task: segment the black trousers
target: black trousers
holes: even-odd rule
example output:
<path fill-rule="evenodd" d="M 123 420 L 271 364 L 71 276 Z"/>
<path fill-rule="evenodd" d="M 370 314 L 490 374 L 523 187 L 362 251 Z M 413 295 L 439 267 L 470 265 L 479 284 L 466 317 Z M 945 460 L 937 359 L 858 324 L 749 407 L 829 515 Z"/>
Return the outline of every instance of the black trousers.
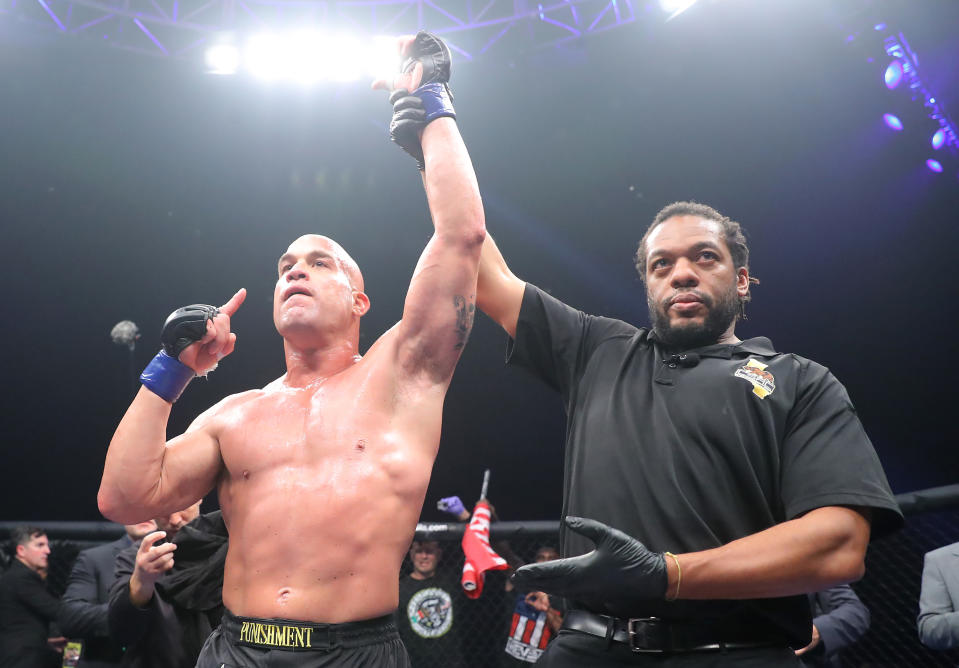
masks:
<path fill-rule="evenodd" d="M 730 667 L 769 668 L 796 668 L 801 665 L 793 650 L 787 647 L 779 647 L 722 651 L 694 652 L 663 654 L 642 654 L 632 652 L 626 644 L 614 642 L 608 645 L 604 639 L 574 631 L 562 630 L 552 642 L 536 664 L 537 668 L 596 668 L 633 666 L 663 668 L 726 668 Z"/>

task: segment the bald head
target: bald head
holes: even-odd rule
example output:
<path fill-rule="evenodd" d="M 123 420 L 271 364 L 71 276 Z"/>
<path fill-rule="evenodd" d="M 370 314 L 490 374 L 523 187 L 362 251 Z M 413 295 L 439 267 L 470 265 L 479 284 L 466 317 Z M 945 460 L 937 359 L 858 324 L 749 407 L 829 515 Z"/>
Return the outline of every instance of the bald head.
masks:
<path fill-rule="evenodd" d="M 325 236 L 316 234 L 308 234 L 300 237 L 292 242 L 283 257 L 281 257 L 280 267 L 282 271 L 283 258 L 295 253 L 297 249 L 301 249 L 305 247 L 324 249 L 334 260 L 348 278 L 352 288 L 360 292 L 364 292 L 364 280 L 358 265 L 342 246 L 335 241 Z"/>
<path fill-rule="evenodd" d="M 364 291 L 364 281 L 356 262 L 338 243 L 322 235 L 308 234 L 294 240 L 278 261 L 278 279 L 274 289 L 274 324 L 289 346 L 306 350 L 329 345 L 334 341 L 347 341 L 354 349 L 358 347 L 360 318 L 369 310 L 369 300 Z"/>

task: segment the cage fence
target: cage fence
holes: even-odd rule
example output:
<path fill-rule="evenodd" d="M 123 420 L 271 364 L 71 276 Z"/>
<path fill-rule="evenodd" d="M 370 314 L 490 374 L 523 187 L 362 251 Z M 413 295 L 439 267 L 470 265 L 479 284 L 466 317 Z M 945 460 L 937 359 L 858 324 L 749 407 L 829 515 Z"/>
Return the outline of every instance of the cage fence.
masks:
<path fill-rule="evenodd" d="M 959 650 L 935 651 L 925 648 L 919 641 L 916 623 L 924 554 L 941 546 L 959 542 L 959 485 L 897 496 L 906 517 L 905 527 L 895 534 L 873 541 L 867 552 L 865 577 L 852 586 L 871 613 L 871 627 L 865 636 L 843 653 L 842 664 L 845 668 L 933 668 L 959 665 Z M 506 571 L 486 573 L 482 596 L 476 600 L 457 598 L 456 642 L 463 661 L 470 668 L 494 668 L 516 664 L 504 653 L 517 593 L 508 590 Z M 0 536 L 19 524 L 37 525 L 49 534 L 51 545 L 47 585 L 55 595 L 62 595 L 74 561 L 81 550 L 115 539 L 123 530 L 109 523 L 0 522 Z M 558 522 L 494 522 L 491 529 L 491 544 L 512 563 L 533 563 L 538 548 L 558 545 Z M 462 572 L 463 556 L 460 546 L 464 524 L 422 524 L 417 527 L 417 540 L 436 540 L 444 550 L 437 568 L 438 577 L 458 582 Z M 6 570 L 14 551 L 9 539 L 0 543 L 0 570 Z M 434 666 L 454 666 L 450 658 L 437 654 Z M 409 574 L 412 563 L 406 558 L 400 577 Z"/>

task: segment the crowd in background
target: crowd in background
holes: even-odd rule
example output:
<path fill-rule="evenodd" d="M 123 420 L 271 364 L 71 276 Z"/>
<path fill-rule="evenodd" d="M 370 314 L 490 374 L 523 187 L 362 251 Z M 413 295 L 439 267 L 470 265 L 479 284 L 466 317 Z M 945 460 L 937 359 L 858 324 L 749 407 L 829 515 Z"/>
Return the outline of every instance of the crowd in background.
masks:
<path fill-rule="evenodd" d="M 206 637 L 218 624 L 224 608 L 220 596 L 228 535 L 219 511 L 200 515 L 198 504 L 167 517 L 126 527 L 122 538 L 79 552 L 62 596 L 57 598 L 48 587 L 50 544 L 43 530 L 23 526 L 12 531 L 0 581 L 0 668 L 30 668 L 131 666 L 173 668 L 193 666 Z M 463 559 L 457 545 L 430 540 L 414 540 L 400 582 L 396 621 L 414 668 L 481 668 L 512 667 L 533 664 L 560 629 L 564 610 L 563 602 L 540 592 L 515 591 L 508 575 L 527 560 L 541 562 L 560 557 L 552 545 L 539 545 L 531 555 L 521 555 L 506 541 L 494 542 L 494 547 L 507 561 L 510 569 L 487 573 L 482 597 L 466 597 L 460 582 Z M 959 542 L 933 551 L 925 556 L 917 627 L 920 640 L 931 649 L 959 648 Z M 870 613 L 849 586 L 840 586 L 808 596 L 814 617 L 813 643 L 796 651 L 805 666 L 841 666 L 841 650 L 857 641 L 869 628 Z M 462 522 L 471 516 L 457 497 L 448 497 L 439 505 Z"/>

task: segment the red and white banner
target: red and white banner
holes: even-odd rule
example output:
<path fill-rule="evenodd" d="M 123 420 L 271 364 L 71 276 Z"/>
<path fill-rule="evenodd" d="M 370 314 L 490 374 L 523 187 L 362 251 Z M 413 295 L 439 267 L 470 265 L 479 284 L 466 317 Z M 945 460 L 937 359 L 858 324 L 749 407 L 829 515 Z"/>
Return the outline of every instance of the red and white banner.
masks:
<path fill-rule="evenodd" d="M 488 502 L 484 500 L 480 500 L 475 507 L 469 524 L 464 533 L 462 544 L 465 557 L 465 561 L 461 583 L 467 597 L 475 599 L 481 596 L 485 572 L 491 570 L 503 570 L 509 567 L 507 562 L 496 553 L 490 546 L 489 541 L 491 512 Z"/>

